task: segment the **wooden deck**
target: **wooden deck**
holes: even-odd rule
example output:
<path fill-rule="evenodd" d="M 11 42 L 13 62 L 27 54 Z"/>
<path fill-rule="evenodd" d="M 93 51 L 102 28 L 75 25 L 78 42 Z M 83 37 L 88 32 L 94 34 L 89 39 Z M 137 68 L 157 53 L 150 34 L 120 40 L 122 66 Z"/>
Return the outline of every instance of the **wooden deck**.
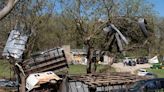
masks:
<path fill-rule="evenodd" d="M 72 81 L 76 81 L 76 82 L 78 81 L 83 83 L 89 86 L 90 87 L 96 87 L 107 86 L 122 85 L 126 85 L 136 82 L 136 81 L 148 79 L 149 78 L 139 76 L 133 75 L 129 73 L 115 72 L 117 73 L 100 73 L 94 74 L 78 75 L 72 75 L 68 76 L 68 79 Z"/>

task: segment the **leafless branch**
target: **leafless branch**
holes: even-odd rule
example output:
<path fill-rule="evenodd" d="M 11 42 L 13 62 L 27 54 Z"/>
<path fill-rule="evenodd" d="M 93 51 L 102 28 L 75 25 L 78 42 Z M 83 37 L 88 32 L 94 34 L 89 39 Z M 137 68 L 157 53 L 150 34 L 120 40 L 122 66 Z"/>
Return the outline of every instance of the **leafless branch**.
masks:
<path fill-rule="evenodd" d="M 0 20 L 2 20 L 6 15 L 10 13 L 10 12 L 19 0 L 8 0 L 8 2 L 6 6 L 0 11 Z"/>
<path fill-rule="evenodd" d="M 113 0 L 110 1 L 112 2 L 111 6 L 108 6 L 105 1 L 106 0 L 103 0 L 103 3 L 107 11 L 108 16 L 109 18 L 112 8 L 113 8 L 113 4 L 114 4 Z"/>

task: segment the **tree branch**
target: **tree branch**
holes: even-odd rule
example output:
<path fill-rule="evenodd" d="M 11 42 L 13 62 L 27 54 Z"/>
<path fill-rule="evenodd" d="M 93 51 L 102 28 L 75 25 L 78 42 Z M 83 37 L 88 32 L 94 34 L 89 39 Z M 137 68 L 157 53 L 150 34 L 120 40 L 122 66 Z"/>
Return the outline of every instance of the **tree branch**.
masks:
<path fill-rule="evenodd" d="M 8 15 L 13 8 L 19 0 L 8 0 L 8 2 L 6 6 L 0 11 L 0 20 L 1 20 L 7 15 Z"/>
<path fill-rule="evenodd" d="M 123 51 L 130 51 L 135 49 L 144 48 L 148 48 L 144 46 L 148 43 L 148 40 L 147 40 L 142 44 L 144 45 L 137 45 L 135 44 L 132 46 L 124 49 Z"/>

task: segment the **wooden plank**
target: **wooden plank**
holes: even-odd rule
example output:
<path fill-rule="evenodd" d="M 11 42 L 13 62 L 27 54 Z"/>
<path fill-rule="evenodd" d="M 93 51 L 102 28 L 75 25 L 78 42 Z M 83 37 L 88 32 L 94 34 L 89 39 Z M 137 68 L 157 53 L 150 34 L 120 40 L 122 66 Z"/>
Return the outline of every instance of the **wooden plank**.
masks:
<path fill-rule="evenodd" d="M 119 46 L 119 51 L 122 51 L 123 49 L 123 47 L 119 36 L 117 32 L 115 35 L 117 42 L 118 48 Z"/>
<path fill-rule="evenodd" d="M 47 59 L 44 59 L 44 61 L 36 61 L 36 60 L 32 58 L 27 60 L 24 62 L 23 61 L 23 66 L 29 65 L 32 64 L 38 65 L 39 64 L 45 63 L 49 61 L 55 60 L 61 58 L 65 58 L 66 59 L 66 57 L 65 57 L 62 55 L 63 56 L 59 56 Z"/>
<path fill-rule="evenodd" d="M 127 44 L 129 44 L 128 40 L 127 40 L 123 34 L 112 24 L 111 23 L 111 27 L 119 34 L 123 41 Z"/>
<path fill-rule="evenodd" d="M 78 76 L 71 76 L 70 79 L 74 80 L 79 81 L 87 85 L 91 86 L 95 85 L 96 86 L 102 86 L 106 85 L 104 86 L 111 85 L 120 85 L 132 83 L 139 80 L 146 79 L 145 77 L 142 77 L 129 74 L 123 73 L 118 74 L 120 73 L 111 73 L 109 74 L 89 74 Z"/>
<path fill-rule="evenodd" d="M 35 68 L 33 69 L 25 70 L 26 74 L 27 73 L 31 72 L 29 73 L 34 72 L 40 72 L 47 71 L 57 68 L 59 68 L 59 70 L 61 66 L 61 68 L 68 67 L 67 63 L 61 63 L 57 64 L 55 63 L 47 66 Z M 63 62 L 64 62 L 64 61 L 63 60 Z M 65 67 L 62 67 L 63 66 Z"/>
<path fill-rule="evenodd" d="M 44 67 L 49 65 L 62 63 L 66 63 L 65 60 L 66 62 L 65 58 L 61 58 L 63 59 L 59 59 L 51 61 L 45 63 L 39 64 L 36 65 L 31 67 L 29 65 L 30 69 L 27 70 L 36 70 L 34 69 Z"/>

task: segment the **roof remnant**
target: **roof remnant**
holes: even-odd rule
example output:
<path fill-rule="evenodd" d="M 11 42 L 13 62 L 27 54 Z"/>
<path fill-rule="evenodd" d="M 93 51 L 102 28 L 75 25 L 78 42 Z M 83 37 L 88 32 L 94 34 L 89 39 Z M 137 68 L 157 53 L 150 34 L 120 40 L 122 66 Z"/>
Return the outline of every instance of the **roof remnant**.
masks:
<path fill-rule="evenodd" d="M 22 55 L 25 49 L 25 45 L 26 45 L 28 39 L 28 35 L 21 33 L 21 31 L 17 30 L 12 30 L 10 33 L 10 34 L 7 41 L 4 49 L 2 55 L 3 56 L 7 58 L 12 57 L 16 59 L 22 59 Z"/>
<path fill-rule="evenodd" d="M 107 86 L 112 85 L 110 86 L 117 85 L 125 85 L 136 82 L 137 81 L 147 79 L 149 78 L 133 75 L 132 74 L 125 72 L 127 73 L 123 72 L 125 73 L 118 72 L 114 72 L 116 73 L 104 73 L 98 74 L 100 73 L 94 74 L 78 75 L 74 76 L 76 75 L 74 75 L 67 77 L 71 80 L 78 81 L 83 83 L 91 87 L 96 87 Z"/>
<path fill-rule="evenodd" d="M 139 18 L 138 21 L 139 26 L 145 37 L 148 37 L 148 32 L 146 26 L 147 23 L 145 19 L 141 18 Z"/>
<path fill-rule="evenodd" d="M 26 82 L 26 89 L 27 87 L 28 91 L 30 91 L 34 88 L 40 87 L 39 86 L 39 85 L 49 82 L 54 81 L 52 82 L 58 83 L 56 82 L 63 79 L 61 78 L 54 73 L 55 72 L 49 71 L 48 72 L 38 73 L 31 74 L 27 77 Z"/>

